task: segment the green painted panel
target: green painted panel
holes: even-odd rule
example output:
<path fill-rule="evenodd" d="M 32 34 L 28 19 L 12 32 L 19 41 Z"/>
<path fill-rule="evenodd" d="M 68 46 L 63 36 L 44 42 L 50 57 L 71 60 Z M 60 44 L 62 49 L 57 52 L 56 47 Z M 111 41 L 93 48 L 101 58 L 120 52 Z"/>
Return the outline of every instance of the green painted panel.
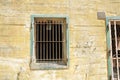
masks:
<path fill-rule="evenodd" d="M 31 28 L 30 33 L 30 54 L 32 57 L 33 51 L 33 28 Z"/>
<path fill-rule="evenodd" d="M 110 36 L 109 23 L 108 25 L 109 21 L 110 20 L 106 19 L 106 33 L 107 45 L 107 49 L 108 51 L 107 52 L 108 56 L 107 54 L 108 61 L 107 59 L 108 63 L 107 61 L 108 69 L 108 80 L 110 80 L 111 72 L 111 60 L 109 51 L 110 49 Z"/>
<path fill-rule="evenodd" d="M 69 58 L 69 27 L 68 29 L 69 23 L 67 26 L 67 52 L 68 56 L 67 54 L 68 62 L 68 67 L 70 63 Z"/>
<path fill-rule="evenodd" d="M 33 46 L 34 48 L 33 44 L 34 38 L 33 39 L 34 35 L 34 18 L 35 17 L 31 16 L 31 23 L 30 36 L 30 54 L 32 59 L 33 53 Z"/>

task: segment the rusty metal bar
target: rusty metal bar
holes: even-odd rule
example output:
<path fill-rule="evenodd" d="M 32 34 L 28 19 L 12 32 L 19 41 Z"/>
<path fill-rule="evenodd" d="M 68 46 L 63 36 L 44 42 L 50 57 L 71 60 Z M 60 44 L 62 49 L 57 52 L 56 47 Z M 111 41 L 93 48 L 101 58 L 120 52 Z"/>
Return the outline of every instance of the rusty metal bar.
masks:
<path fill-rule="evenodd" d="M 39 29 L 40 33 L 40 40 L 38 41 L 42 41 L 43 34 L 42 27 L 43 29 L 42 24 L 39 24 L 40 30 Z M 40 58 L 41 59 L 42 59 L 42 55 L 43 51 L 42 48 L 43 44 L 42 46 L 43 43 L 39 43 L 40 45 L 40 49 L 39 47 L 40 51 L 40 54 L 39 52 Z M 40 21 L 40 23 L 41 23 L 41 22 Z"/>
<path fill-rule="evenodd" d="M 38 24 L 36 25 L 38 25 L 37 28 L 37 39 L 38 37 L 37 41 L 41 40 L 40 39 L 40 31 L 39 33 L 40 29 L 40 25 Z M 38 45 L 37 50 L 38 48 L 38 53 L 37 54 L 38 58 L 37 59 L 41 58 L 40 57 L 40 53 L 39 55 L 40 51 L 40 48 L 39 50 L 40 44 L 41 43 L 36 42 Z M 41 22 L 37 22 L 39 23 Z"/>
<path fill-rule="evenodd" d="M 112 42 L 112 32 L 111 28 L 112 30 L 111 25 L 112 27 L 111 22 L 109 22 L 109 26 L 110 34 L 110 47 L 111 51 L 110 49 L 111 58 L 111 62 L 112 66 L 111 64 L 112 68 L 112 80 L 114 80 L 114 76 L 113 65 L 113 52 L 112 45 L 113 47 Z M 113 32 L 113 34 L 114 34 L 114 33 Z"/>
<path fill-rule="evenodd" d="M 64 30 L 65 29 L 63 21 L 62 22 L 62 40 L 65 41 L 65 35 L 63 34 L 65 34 Z M 64 43 L 66 42 L 62 43 L 62 51 L 63 55 L 62 53 L 62 59 L 64 59 L 64 54 L 65 48 Z M 64 32 L 64 33 L 63 33 L 63 32 Z"/>
<path fill-rule="evenodd" d="M 38 59 L 36 60 L 43 61 L 55 61 L 53 60 L 57 61 L 61 61 L 61 59 L 60 60 L 58 59 Z M 66 60 L 67 59 L 62 59 L 62 60 Z"/>
<path fill-rule="evenodd" d="M 45 34 L 46 30 L 45 32 L 46 29 L 44 21 L 43 23 L 42 21 L 43 25 L 42 23 L 43 31 L 43 41 L 45 41 L 45 37 L 46 33 Z M 46 53 L 45 48 L 45 43 L 42 43 L 43 45 L 42 49 L 43 47 L 42 58 L 43 59 L 45 59 L 45 51 Z"/>
<path fill-rule="evenodd" d="M 63 52 L 62 45 L 65 41 L 62 39 L 63 34 L 62 33 L 62 28 L 63 26 L 61 21 L 60 28 L 60 33 L 61 37 L 60 35 L 60 41 L 64 41 L 60 43 L 60 52 L 61 50 L 60 58 L 62 59 Z"/>
<path fill-rule="evenodd" d="M 49 39 L 48 42 L 49 40 L 49 46 L 48 45 L 49 49 L 49 58 L 51 61 L 51 56 L 52 52 L 51 51 L 51 47 L 52 43 L 50 41 L 52 41 L 51 38 L 52 40 L 51 36 L 52 30 L 52 22 L 49 22 L 49 25 L 51 29 L 50 29 L 48 34 L 49 36 L 48 35 Z"/>
<path fill-rule="evenodd" d="M 37 38 L 37 29 L 36 31 L 37 26 L 38 25 L 34 24 L 35 25 L 34 32 L 35 36 L 34 34 L 35 39 L 34 39 L 36 42 Z M 37 50 L 38 45 L 35 41 L 35 51 L 36 55 L 35 53 L 36 58 L 38 58 L 37 54 L 38 52 L 38 48 Z M 36 23 L 37 23 L 37 22 L 36 21 Z"/>
<path fill-rule="evenodd" d="M 46 31 L 45 29 L 46 33 L 46 36 L 45 34 L 46 40 L 44 41 L 48 41 L 48 36 L 49 24 L 48 26 L 49 22 L 47 22 L 49 21 L 45 22 Z M 48 59 L 48 42 L 45 43 L 46 45 L 45 49 L 46 47 L 46 54 L 45 52 L 46 56 L 45 54 L 45 59 Z"/>
<path fill-rule="evenodd" d="M 58 41 L 60 41 L 60 36 L 61 36 L 60 33 L 60 20 L 58 23 Z M 60 42 L 58 43 L 59 49 L 58 48 L 59 52 L 58 50 L 59 53 L 59 58 L 58 59 L 60 60 L 61 51 L 60 50 Z"/>
<path fill-rule="evenodd" d="M 53 24 L 52 29 L 53 27 L 52 32 L 52 37 L 53 35 L 52 40 L 53 42 L 54 40 L 54 29 L 55 25 L 54 27 L 55 23 L 54 21 Z M 53 48 L 52 46 L 53 51 L 52 49 L 53 53 L 52 51 L 52 59 L 54 59 L 54 52 L 55 54 L 54 50 L 55 51 L 54 47 L 54 43 L 52 43 Z"/>
<path fill-rule="evenodd" d="M 59 42 L 57 43 L 62 42 L 66 42 L 64 41 L 35 41 L 33 42 L 38 42 L 42 43 L 46 42 L 44 43 L 48 42 L 52 43 L 56 43 Z"/>
<path fill-rule="evenodd" d="M 114 21 L 114 25 L 115 35 L 115 42 L 116 50 L 116 54 L 117 66 L 117 70 L 118 80 L 119 80 L 119 71 L 118 58 L 118 52 L 117 43 L 118 45 L 117 40 L 117 34 L 116 30 L 117 32 L 116 25 L 116 21 Z"/>
<path fill-rule="evenodd" d="M 57 22 L 56 20 L 55 29 L 55 41 L 57 41 L 57 36 L 58 38 L 57 34 L 58 30 L 57 32 Z M 55 55 L 56 53 L 55 59 L 57 59 L 57 54 L 58 56 L 57 50 L 58 46 L 57 48 L 57 43 L 55 43 Z"/>

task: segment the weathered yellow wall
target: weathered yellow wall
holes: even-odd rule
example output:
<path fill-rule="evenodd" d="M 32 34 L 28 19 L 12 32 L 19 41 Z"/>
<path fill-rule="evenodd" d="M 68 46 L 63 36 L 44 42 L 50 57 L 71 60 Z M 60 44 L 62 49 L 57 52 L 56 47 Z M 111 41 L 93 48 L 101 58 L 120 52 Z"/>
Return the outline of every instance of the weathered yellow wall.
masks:
<path fill-rule="evenodd" d="M 107 16 L 120 16 L 120 0 L 0 0 L 0 80 L 107 80 L 107 71 L 106 40 L 105 21 L 97 19 L 97 11 L 103 11 L 105 12 Z M 69 16 L 69 20 L 70 46 L 70 65 L 68 69 L 60 70 L 30 70 L 29 64 L 30 62 L 30 16 L 33 14 L 66 14 Z"/>

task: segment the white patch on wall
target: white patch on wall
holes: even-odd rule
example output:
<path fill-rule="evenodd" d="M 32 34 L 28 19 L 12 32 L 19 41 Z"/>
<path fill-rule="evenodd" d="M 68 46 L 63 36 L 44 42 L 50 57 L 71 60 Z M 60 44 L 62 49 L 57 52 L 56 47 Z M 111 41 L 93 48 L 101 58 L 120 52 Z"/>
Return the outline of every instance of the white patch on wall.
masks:
<path fill-rule="evenodd" d="M 28 21 L 26 22 L 24 27 L 26 28 L 30 28 L 31 26 L 31 25 L 30 21 Z"/>

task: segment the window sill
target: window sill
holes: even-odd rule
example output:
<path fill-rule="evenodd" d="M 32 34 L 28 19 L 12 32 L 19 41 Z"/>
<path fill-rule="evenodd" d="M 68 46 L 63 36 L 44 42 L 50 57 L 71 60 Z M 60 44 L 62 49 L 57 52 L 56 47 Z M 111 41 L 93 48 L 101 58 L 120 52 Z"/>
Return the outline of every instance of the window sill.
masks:
<path fill-rule="evenodd" d="M 67 69 L 68 67 L 68 65 L 66 64 L 59 64 L 51 62 L 42 63 L 38 63 L 32 62 L 30 65 L 31 70 L 38 70 L 51 69 Z"/>

